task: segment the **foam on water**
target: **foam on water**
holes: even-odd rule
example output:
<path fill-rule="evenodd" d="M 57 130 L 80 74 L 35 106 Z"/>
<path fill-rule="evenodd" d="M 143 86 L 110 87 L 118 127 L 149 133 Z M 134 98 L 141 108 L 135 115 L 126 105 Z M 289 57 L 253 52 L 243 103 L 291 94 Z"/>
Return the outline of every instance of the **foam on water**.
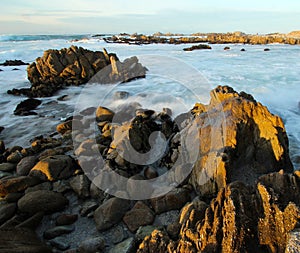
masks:
<path fill-rule="evenodd" d="M 144 45 L 108 44 L 98 38 L 92 38 L 71 42 L 65 38 L 53 38 L 49 40 L 37 40 L 12 42 L 3 40 L 0 44 L 0 62 L 11 59 L 18 59 L 28 62 L 32 62 L 38 57 L 42 55 L 44 50 L 51 48 L 58 49 L 71 46 L 72 44 L 93 50 L 100 50 L 104 47 L 110 52 L 116 53 L 121 60 L 136 54 L 145 65 L 151 64 L 147 78 L 115 86 L 98 86 L 96 94 L 92 85 L 90 87 L 91 96 L 95 94 L 102 99 L 103 105 L 111 108 L 115 108 L 129 102 L 139 102 L 143 107 L 155 109 L 160 111 L 165 107 L 172 108 L 174 114 L 178 114 L 191 108 L 198 98 L 204 102 L 208 95 L 201 97 L 204 92 L 199 89 L 199 75 L 192 71 L 186 72 L 185 76 L 180 76 L 186 65 L 191 66 L 201 74 L 204 78 L 209 80 L 207 90 L 211 89 L 218 85 L 230 85 L 238 91 L 244 91 L 253 95 L 255 99 L 268 106 L 269 110 L 273 113 L 279 114 L 283 119 L 289 136 L 291 147 L 291 155 L 295 161 L 300 154 L 300 109 L 298 105 L 300 98 L 300 46 L 274 44 L 270 45 L 228 45 L 232 50 L 224 51 L 224 45 L 212 45 L 213 50 L 201 50 L 189 52 L 182 51 L 188 45 Z M 5 93 L 7 89 L 29 86 L 26 76 L 26 66 L 21 66 L 19 71 L 11 71 L 12 67 L 1 67 L 0 78 L 1 114 L 0 125 L 10 129 L 15 129 L 15 135 L 6 135 L 9 131 L 5 129 L 0 136 L 10 145 L 19 144 L 20 138 L 28 141 L 30 134 L 33 138 L 38 124 L 44 124 L 41 133 L 47 129 L 53 131 L 63 114 L 71 113 L 74 105 L 82 88 L 72 87 L 60 92 L 57 96 L 43 100 L 43 104 L 37 112 L 47 116 L 39 121 L 38 117 L 25 118 L 13 116 L 13 111 L 17 103 L 24 98 L 10 96 Z M 126 99 L 116 99 L 113 95 L 115 91 L 127 91 L 131 95 Z M 58 96 L 68 93 L 70 100 L 54 102 Z M 163 74 L 169 71 L 180 74 L 170 77 Z M 19 125 L 23 125 L 22 136 L 18 136 Z M 180 59 L 177 63 L 172 62 L 169 58 Z M 156 71 L 156 75 L 151 75 L 152 71 Z M 60 112 L 51 114 L 51 110 Z M 247 51 L 241 52 L 242 47 Z M 263 50 L 269 48 L 268 53 Z M 163 73 L 157 74 L 160 69 Z M 192 96 L 193 92 L 198 96 Z M 52 101 L 52 104 L 45 104 Z M 166 56 L 165 60 L 161 57 Z"/>

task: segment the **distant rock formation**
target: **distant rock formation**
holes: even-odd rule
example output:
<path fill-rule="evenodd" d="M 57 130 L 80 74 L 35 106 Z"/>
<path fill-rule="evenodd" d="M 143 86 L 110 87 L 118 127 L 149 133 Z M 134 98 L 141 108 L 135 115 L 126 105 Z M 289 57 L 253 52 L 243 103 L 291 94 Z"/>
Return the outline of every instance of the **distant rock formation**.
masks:
<path fill-rule="evenodd" d="M 16 95 L 23 94 L 32 97 L 40 97 L 51 96 L 58 90 L 66 86 L 73 85 L 79 85 L 87 83 L 96 73 L 97 75 L 97 81 L 103 84 L 122 82 L 126 82 L 136 78 L 145 77 L 146 69 L 139 63 L 137 58 L 134 57 L 127 59 L 122 63 L 115 54 L 109 53 L 104 49 L 103 52 L 97 51 L 96 52 L 85 49 L 81 47 L 71 46 L 70 48 L 66 48 L 59 50 L 54 50 L 52 49 L 45 51 L 43 56 L 36 59 L 36 61 L 28 66 L 27 70 L 28 78 L 32 85 L 30 89 L 11 90 L 9 93 Z M 104 70 L 100 73 L 99 75 L 99 70 Z"/>
<path fill-rule="evenodd" d="M 288 37 L 300 39 L 300 31 L 293 31 L 289 33 L 288 32 L 287 37 Z"/>
<path fill-rule="evenodd" d="M 293 32 L 287 35 L 275 33 L 276 34 L 258 35 L 247 34 L 240 32 L 235 32 L 233 33 L 195 33 L 190 36 L 173 36 L 172 34 L 168 36 L 164 34 L 158 33 L 152 35 L 134 34 L 130 36 L 126 35 L 126 36 L 117 35 L 116 37 L 115 35 L 108 37 L 102 39 L 108 43 L 123 43 L 132 45 L 153 44 L 177 44 L 200 43 L 223 44 L 251 44 L 255 45 L 277 43 L 283 44 L 300 45 L 300 39 L 299 32 Z"/>

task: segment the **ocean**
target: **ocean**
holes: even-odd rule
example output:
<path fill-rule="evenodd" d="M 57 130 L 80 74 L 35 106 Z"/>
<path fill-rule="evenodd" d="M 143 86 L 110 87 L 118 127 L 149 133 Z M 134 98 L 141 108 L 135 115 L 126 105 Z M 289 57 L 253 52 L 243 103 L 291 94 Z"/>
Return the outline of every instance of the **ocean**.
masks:
<path fill-rule="evenodd" d="M 177 115 L 192 108 L 196 102 L 207 103 L 209 91 L 218 85 L 228 85 L 239 91 L 244 91 L 253 95 L 255 99 L 268 107 L 271 112 L 280 116 L 284 120 L 290 143 L 290 155 L 296 169 L 300 169 L 300 46 L 276 44 L 267 45 L 217 44 L 211 45 L 213 50 L 202 50 L 187 52 L 182 49 L 191 45 L 169 45 L 165 44 L 137 45 L 118 44 L 106 43 L 98 37 L 94 38 L 90 35 L 0 35 L 0 62 L 17 59 L 30 63 L 40 56 L 48 49 L 59 49 L 73 45 L 80 46 L 92 50 L 101 50 L 105 47 L 108 52 L 116 53 L 120 60 L 136 55 L 149 70 L 147 78 L 133 81 L 129 83 L 117 85 L 90 85 L 79 87 L 70 87 L 49 98 L 42 98 L 43 103 L 37 110 L 38 115 L 25 117 L 14 116 L 13 112 L 17 104 L 26 98 L 8 95 L 7 90 L 15 88 L 29 87 L 30 83 L 27 79 L 26 66 L 10 67 L 0 66 L 0 83 L 1 87 L 0 94 L 1 100 L 0 125 L 5 128 L 0 135 L 0 139 L 4 140 L 7 147 L 18 145 L 25 147 L 29 145 L 29 140 L 36 136 L 55 131 L 55 126 L 68 117 L 86 101 L 81 101 L 82 94 L 89 94 L 92 100 L 98 99 L 97 103 L 115 110 L 128 103 L 138 102 L 145 108 L 160 110 L 167 107 L 172 109 L 173 115 Z M 125 91 L 129 93 L 129 98 L 121 99 L 115 96 L 116 91 Z M 63 102 L 56 99 L 63 95 L 69 95 Z M 224 51 L 224 46 L 229 46 L 230 50 Z M 263 51 L 267 47 L 271 51 Z M 242 52 L 243 47 L 246 51 Z"/>

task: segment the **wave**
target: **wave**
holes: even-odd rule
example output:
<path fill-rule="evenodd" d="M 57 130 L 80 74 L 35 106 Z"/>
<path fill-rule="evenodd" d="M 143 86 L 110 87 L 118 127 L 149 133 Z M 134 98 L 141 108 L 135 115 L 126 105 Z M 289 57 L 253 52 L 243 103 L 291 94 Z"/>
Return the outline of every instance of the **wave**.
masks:
<path fill-rule="evenodd" d="M 28 41 L 36 41 L 55 40 L 81 40 L 85 38 L 90 38 L 90 35 L 84 34 L 80 35 L 0 35 L 0 42 L 14 42 L 23 41 L 21 42 Z"/>

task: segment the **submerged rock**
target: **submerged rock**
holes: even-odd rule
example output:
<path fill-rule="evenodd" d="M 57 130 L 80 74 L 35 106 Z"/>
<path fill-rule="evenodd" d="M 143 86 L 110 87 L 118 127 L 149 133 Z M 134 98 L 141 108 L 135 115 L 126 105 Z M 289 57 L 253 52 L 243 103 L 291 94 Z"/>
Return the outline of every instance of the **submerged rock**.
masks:
<path fill-rule="evenodd" d="M 36 115 L 38 113 L 31 111 L 37 108 L 42 102 L 40 100 L 36 99 L 34 99 L 30 98 L 30 99 L 25 100 L 19 103 L 16 108 L 14 112 L 15 115 L 22 116 Z"/>
<path fill-rule="evenodd" d="M 202 44 L 194 46 L 187 48 L 182 49 L 185 51 L 187 51 L 199 50 L 208 49 L 212 49 L 211 46 L 210 46 L 206 44 Z"/>
<path fill-rule="evenodd" d="M 3 63 L 0 63 L 1 66 L 18 66 L 25 65 L 29 65 L 29 63 L 26 63 L 21 60 L 7 60 Z"/>

